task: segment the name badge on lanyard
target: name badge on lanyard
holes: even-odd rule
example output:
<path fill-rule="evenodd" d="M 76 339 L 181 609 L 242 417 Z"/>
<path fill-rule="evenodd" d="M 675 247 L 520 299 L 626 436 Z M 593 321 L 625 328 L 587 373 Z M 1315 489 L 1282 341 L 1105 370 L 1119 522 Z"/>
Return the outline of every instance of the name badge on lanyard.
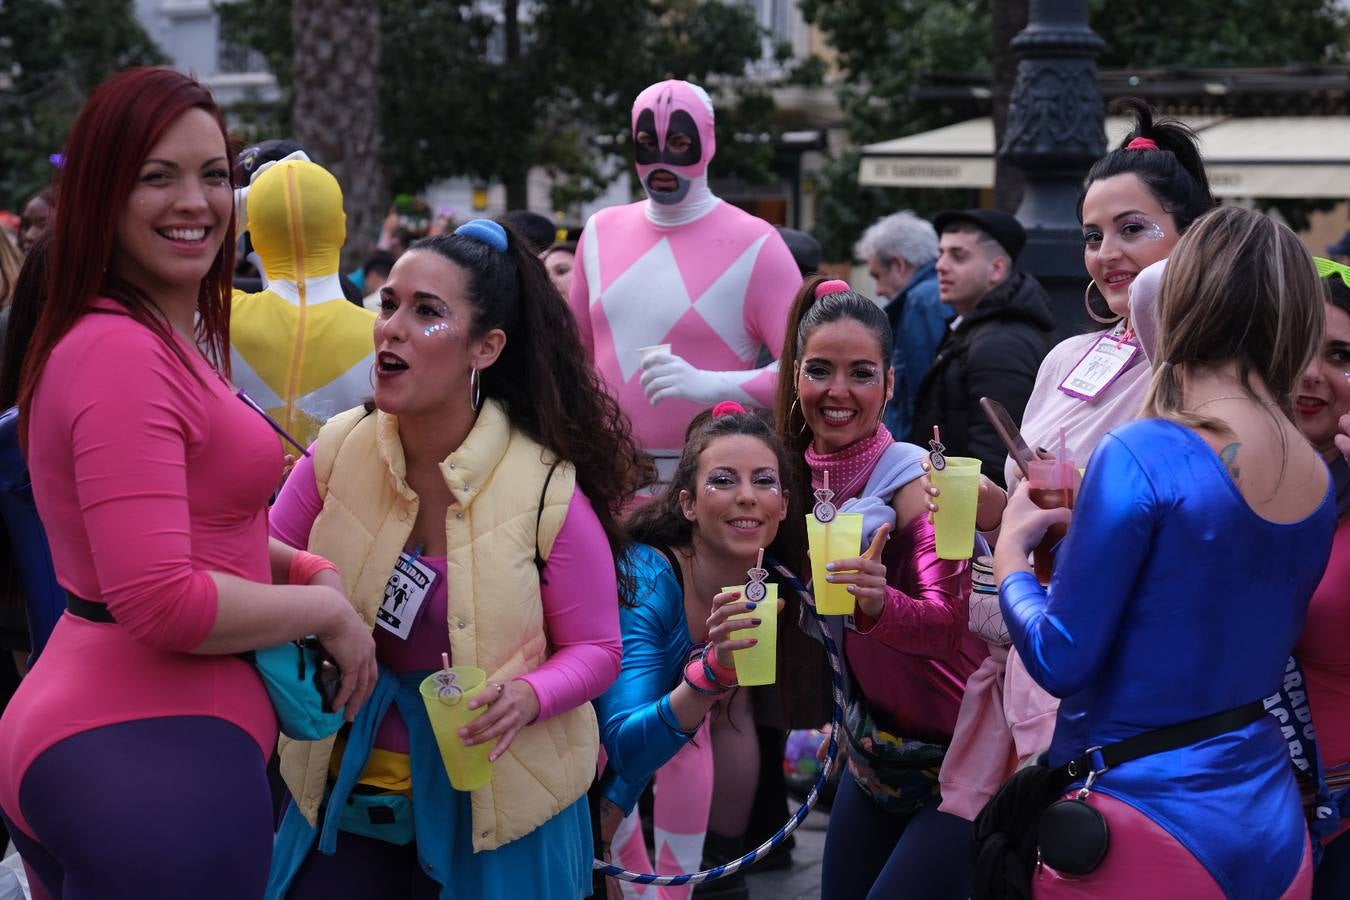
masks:
<path fill-rule="evenodd" d="M 1102 335 L 1088 352 L 1067 375 L 1059 386 L 1059 390 L 1067 395 L 1091 402 L 1095 400 L 1133 364 L 1140 350 L 1140 346 L 1125 336 L 1108 335 Z"/>
<path fill-rule="evenodd" d="M 403 640 L 407 639 L 419 612 L 436 578 L 436 572 L 419 560 L 420 551 L 413 554 L 402 553 L 396 562 L 395 568 L 386 585 L 383 600 L 376 614 L 376 624 Z"/>

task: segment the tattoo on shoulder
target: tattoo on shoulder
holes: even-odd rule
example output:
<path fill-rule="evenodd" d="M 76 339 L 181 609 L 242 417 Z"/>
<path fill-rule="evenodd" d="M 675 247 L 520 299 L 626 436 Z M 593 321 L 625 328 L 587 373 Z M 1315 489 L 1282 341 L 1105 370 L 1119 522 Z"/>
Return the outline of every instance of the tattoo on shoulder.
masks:
<path fill-rule="evenodd" d="M 1219 456 L 1226 467 L 1232 479 L 1236 482 L 1240 482 L 1240 468 L 1237 463 L 1237 457 L 1241 444 L 1235 442 L 1226 446 L 1220 451 Z"/>

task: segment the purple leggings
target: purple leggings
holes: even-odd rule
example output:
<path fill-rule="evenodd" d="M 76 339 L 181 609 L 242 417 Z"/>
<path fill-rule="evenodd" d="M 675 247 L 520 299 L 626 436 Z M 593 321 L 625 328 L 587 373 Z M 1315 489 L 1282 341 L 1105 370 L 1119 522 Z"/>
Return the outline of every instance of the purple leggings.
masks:
<path fill-rule="evenodd" d="M 238 726 L 215 717 L 181 716 L 138 720 L 100 727 L 63 739 L 36 758 L 20 784 L 20 802 L 37 842 L 4 820 L 24 861 L 55 900 L 165 900 L 188 897 L 198 900 L 251 900 L 262 897 L 270 864 L 273 835 L 271 803 L 264 759 L 254 738 Z"/>

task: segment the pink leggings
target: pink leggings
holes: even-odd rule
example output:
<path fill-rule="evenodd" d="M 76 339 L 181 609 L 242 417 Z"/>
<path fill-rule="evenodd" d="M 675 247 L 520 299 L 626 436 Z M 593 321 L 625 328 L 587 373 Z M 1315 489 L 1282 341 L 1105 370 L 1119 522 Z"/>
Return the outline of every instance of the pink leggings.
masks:
<path fill-rule="evenodd" d="M 612 841 L 613 861 L 629 871 L 674 874 L 699 871 L 712 797 L 714 765 L 709 721 L 706 717 L 694 737 L 668 762 L 656 772 L 653 781 L 653 828 L 657 862 L 653 869 L 644 840 L 639 813 L 636 808 L 620 825 Z M 660 887 L 620 882 L 625 897 L 640 897 L 646 900 L 689 900 L 693 887 Z"/>
<path fill-rule="evenodd" d="M 1101 865 L 1089 875 L 1080 877 L 1063 875 L 1047 866 L 1039 867 L 1033 883 L 1035 900 L 1137 900 L 1142 896 L 1154 900 L 1224 900 L 1225 894 L 1204 865 L 1166 830 L 1135 808 L 1109 795 L 1094 792 L 1087 801 L 1105 815 L 1110 831 L 1110 848 Z M 1303 861 L 1294 881 L 1281 896 L 1281 900 L 1306 900 L 1311 896 L 1312 874 L 1310 847 L 1305 847 Z"/>

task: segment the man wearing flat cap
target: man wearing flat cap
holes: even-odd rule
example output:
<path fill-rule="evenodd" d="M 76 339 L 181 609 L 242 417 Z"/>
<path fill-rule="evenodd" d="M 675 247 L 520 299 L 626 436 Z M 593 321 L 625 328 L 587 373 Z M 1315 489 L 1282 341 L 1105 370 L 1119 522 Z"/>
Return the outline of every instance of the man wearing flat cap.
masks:
<path fill-rule="evenodd" d="M 1054 324 L 1048 295 L 1032 276 L 1015 268 L 1015 262 L 1025 242 L 1025 231 L 1014 216 L 997 210 L 975 209 L 940 213 L 933 221 L 940 236 L 937 272 L 941 300 L 957 313 L 940 345 L 932 365 L 919 388 L 911 441 L 924 447 L 933 436 L 933 426 L 938 425 L 948 455 L 980 458 L 984 475 L 1002 486 L 1006 449 L 978 405 L 981 396 L 1000 401 L 1016 423 L 1021 420 L 1041 362 L 1050 348 Z"/>

